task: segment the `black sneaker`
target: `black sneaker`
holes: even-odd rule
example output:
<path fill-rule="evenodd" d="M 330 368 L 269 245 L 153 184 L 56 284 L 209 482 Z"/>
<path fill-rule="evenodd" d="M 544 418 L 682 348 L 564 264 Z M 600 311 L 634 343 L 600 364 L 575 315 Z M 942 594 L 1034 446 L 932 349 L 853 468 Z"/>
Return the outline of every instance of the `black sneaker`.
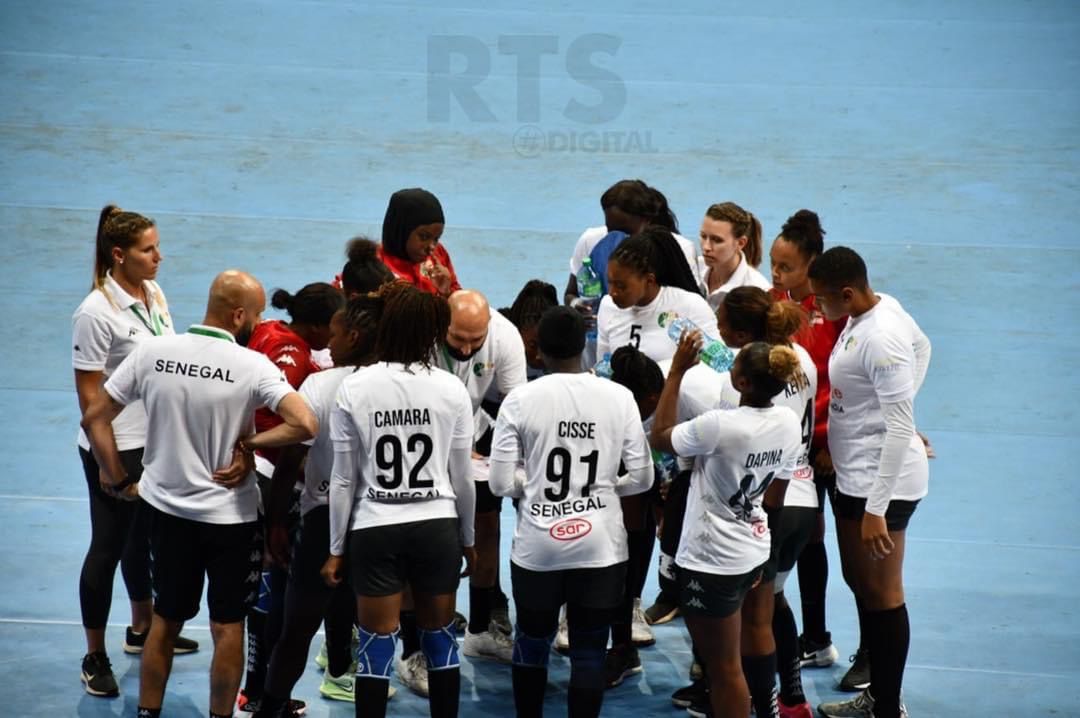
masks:
<path fill-rule="evenodd" d="M 710 699 L 710 694 L 708 690 L 701 690 L 700 694 L 694 696 L 693 701 L 686 709 L 689 716 L 693 718 L 712 718 L 713 714 Z"/>
<path fill-rule="evenodd" d="M 680 611 L 677 601 L 663 591 L 661 591 L 654 603 L 645 610 L 645 618 L 650 625 L 660 625 L 672 621 L 680 615 Z"/>
<path fill-rule="evenodd" d="M 820 642 L 808 638 L 805 634 L 799 636 L 800 662 L 800 668 L 815 667 L 826 667 L 834 664 L 839 657 L 839 653 L 831 641 L 831 634 L 826 632 L 824 641 Z"/>
<path fill-rule="evenodd" d="M 119 695 L 119 688 L 111 668 L 111 664 L 105 652 L 99 651 L 84 656 L 81 669 L 81 679 L 88 694 L 103 697 L 115 697 Z"/>
<path fill-rule="evenodd" d="M 637 649 L 631 646 L 609 648 L 605 658 L 604 668 L 605 674 L 605 684 L 608 689 L 619 685 L 626 678 L 636 673 L 640 673 L 643 669 Z"/>
<path fill-rule="evenodd" d="M 144 648 L 147 633 L 135 633 L 130 625 L 126 629 L 125 639 L 122 647 L 125 653 L 132 654 L 141 654 Z M 174 655 L 185 654 L 191 653 L 197 651 L 199 647 L 198 642 L 183 636 L 177 636 L 174 646 Z"/>
<path fill-rule="evenodd" d="M 851 666 L 841 679 L 838 686 L 839 690 L 849 692 L 857 692 L 865 689 L 871 684 L 871 667 L 868 649 L 860 648 L 857 653 L 850 657 Z"/>
<path fill-rule="evenodd" d="M 699 679 L 694 681 L 689 685 L 679 689 L 674 692 L 671 697 L 672 704 L 676 707 L 681 708 L 689 708 L 696 703 L 701 704 L 708 701 L 707 692 L 707 687 L 704 679 Z"/>

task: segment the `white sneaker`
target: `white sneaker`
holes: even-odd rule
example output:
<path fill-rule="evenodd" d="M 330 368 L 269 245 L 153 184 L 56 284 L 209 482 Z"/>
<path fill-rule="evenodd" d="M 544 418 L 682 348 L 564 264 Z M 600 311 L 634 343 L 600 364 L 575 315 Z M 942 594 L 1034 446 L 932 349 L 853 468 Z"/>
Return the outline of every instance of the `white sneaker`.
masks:
<path fill-rule="evenodd" d="M 465 655 L 472 658 L 484 658 L 493 659 L 503 663 L 510 664 L 513 660 L 513 642 L 510 638 L 498 631 L 489 630 L 475 634 L 466 629 L 461 651 Z"/>
<path fill-rule="evenodd" d="M 417 651 L 404 660 L 398 659 L 395 668 L 399 681 L 413 692 L 424 697 L 429 696 L 428 671 L 425 657 L 422 651 Z"/>
<path fill-rule="evenodd" d="M 632 616 L 631 635 L 632 644 L 636 647 L 643 647 L 655 644 L 655 638 L 646 618 L 640 598 L 635 598 Z"/>
<path fill-rule="evenodd" d="M 554 647 L 557 652 L 563 655 L 568 655 L 570 646 L 568 628 L 568 623 L 566 615 L 566 607 L 563 605 L 558 629 L 554 643 Z"/>

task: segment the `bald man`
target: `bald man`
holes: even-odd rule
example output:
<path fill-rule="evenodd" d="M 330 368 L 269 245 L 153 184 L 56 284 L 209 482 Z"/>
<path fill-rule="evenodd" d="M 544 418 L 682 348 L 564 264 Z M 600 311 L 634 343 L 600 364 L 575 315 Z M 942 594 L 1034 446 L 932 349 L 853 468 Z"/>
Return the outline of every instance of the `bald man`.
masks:
<path fill-rule="evenodd" d="M 207 599 L 214 650 L 210 680 L 210 716 L 231 716 L 243 669 L 243 619 L 257 589 L 261 556 L 256 540 L 257 494 L 253 478 L 251 451 L 302 442 L 316 435 L 318 421 L 267 356 L 243 348 L 266 306 L 263 286 L 248 273 L 232 270 L 219 274 L 211 285 L 205 318 L 182 335 L 156 337 L 141 343 L 120 365 L 85 412 L 82 423 L 101 468 L 101 486 L 119 496 L 140 499 L 149 518 L 153 558 L 154 614 L 142 657 L 138 718 L 159 717 L 172 661 L 173 644 L 183 623 L 198 614 L 205 576 L 208 583 Z M 110 424 L 127 403 L 142 399 L 149 419 L 142 477 L 134 486 L 124 473 Z M 253 434 L 253 411 L 264 405 L 282 417 L 285 423 L 263 433 Z"/>
<path fill-rule="evenodd" d="M 480 440 L 474 460 L 477 500 L 475 519 L 477 562 L 470 580 L 469 622 L 462 648 L 463 654 L 475 658 L 490 658 L 507 663 L 511 663 L 513 646 L 509 637 L 492 624 L 492 605 L 496 597 L 499 556 L 499 516 L 502 498 L 492 495 L 487 483 L 487 457 L 490 447 L 490 435 L 498 405 L 511 390 L 526 383 L 526 364 L 525 349 L 518 330 L 510 321 L 489 306 L 487 299 L 479 291 L 464 289 L 450 295 L 451 322 L 437 360 L 438 365 L 456 375 L 465 385 L 472 401 L 475 423 L 475 439 Z"/>

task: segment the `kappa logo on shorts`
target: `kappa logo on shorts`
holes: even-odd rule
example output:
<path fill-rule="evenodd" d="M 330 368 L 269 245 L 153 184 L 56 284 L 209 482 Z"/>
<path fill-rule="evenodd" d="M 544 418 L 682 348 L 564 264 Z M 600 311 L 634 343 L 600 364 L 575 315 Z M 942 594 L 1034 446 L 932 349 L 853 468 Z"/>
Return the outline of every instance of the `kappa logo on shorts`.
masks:
<path fill-rule="evenodd" d="M 563 520 L 555 524 L 550 528 L 549 533 L 552 538 L 561 541 L 569 541 L 581 538 L 591 532 L 592 525 L 588 520 L 578 517 Z"/>
<path fill-rule="evenodd" d="M 690 598 L 691 599 L 685 603 L 689 607 L 695 608 L 703 610 L 706 609 L 706 605 L 695 596 Z"/>
<path fill-rule="evenodd" d="M 704 593 L 704 589 L 701 585 L 696 579 L 692 579 L 687 585 L 687 589 L 695 592 Z"/>

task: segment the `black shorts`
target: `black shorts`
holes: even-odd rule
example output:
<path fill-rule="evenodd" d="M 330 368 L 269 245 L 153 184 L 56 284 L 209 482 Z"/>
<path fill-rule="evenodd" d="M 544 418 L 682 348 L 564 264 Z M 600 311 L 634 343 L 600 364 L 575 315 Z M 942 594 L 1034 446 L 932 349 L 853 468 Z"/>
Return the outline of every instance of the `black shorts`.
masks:
<path fill-rule="evenodd" d="M 779 572 L 787 572 L 791 570 L 816 527 L 817 523 L 818 509 L 810 507 L 788 506 L 772 513 L 769 518 L 769 525 L 771 537 L 771 547 L 770 556 L 764 567 L 762 580 L 766 582 L 774 580 Z"/>
<path fill-rule="evenodd" d="M 309 592 L 326 593 L 332 590 L 322 578 L 321 570 L 329 555 L 329 506 L 321 505 L 313 508 L 302 517 L 299 535 L 293 546 L 289 570 L 289 582 Z M 346 581 L 348 574 L 347 561 L 343 573 Z"/>
<path fill-rule="evenodd" d="M 491 492 L 488 481 L 474 481 L 476 498 L 475 507 L 476 513 L 497 513 L 501 512 L 503 497 L 497 496 Z"/>
<path fill-rule="evenodd" d="M 745 596 L 759 583 L 764 569 L 764 565 L 744 574 L 734 575 L 719 575 L 678 568 L 677 572 L 680 590 L 679 603 L 681 611 L 685 614 L 696 615 L 714 618 L 724 618 L 730 616 L 741 608 Z"/>
<path fill-rule="evenodd" d="M 172 516 L 146 503 L 145 508 L 150 518 L 150 537 L 153 565 L 154 611 L 164 618 L 175 621 L 187 621 L 197 615 L 203 590 L 204 575 L 208 579 L 207 602 L 211 621 L 219 623 L 241 622 L 257 597 L 261 565 L 261 542 L 258 538 L 257 522 L 234 524 L 210 524 Z"/>
<path fill-rule="evenodd" d="M 565 603 L 593 609 L 612 609 L 621 603 L 624 597 L 627 566 L 626 561 L 606 567 L 536 571 L 524 568 L 511 561 L 512 590 L 515 604 L 518 608 L 533 611 L 557 610 Z"/>
<path fill-rule="evenodd" d="M 463 553 L 459 533 L 458 518 L 443 518 L 357 529 L 350 532 L 348 550 L 353 589 L 358 596 L 380 597 L 400 593 L 408 583 L 414 593 L 436 595 L 456 593 L 459 584 Z"/>
<path fill-rule="evenodd" d="M 855 497 L 847 495 L 837 489 L 833 497 L 833 512 L 837 519 L 856 521 L 861 521 L 865 512 L 866 498 Z M 904 531 L 907 527 L 919 501 L 894 500 L 889 501 L 885 516 L 888 531 Z"/>

